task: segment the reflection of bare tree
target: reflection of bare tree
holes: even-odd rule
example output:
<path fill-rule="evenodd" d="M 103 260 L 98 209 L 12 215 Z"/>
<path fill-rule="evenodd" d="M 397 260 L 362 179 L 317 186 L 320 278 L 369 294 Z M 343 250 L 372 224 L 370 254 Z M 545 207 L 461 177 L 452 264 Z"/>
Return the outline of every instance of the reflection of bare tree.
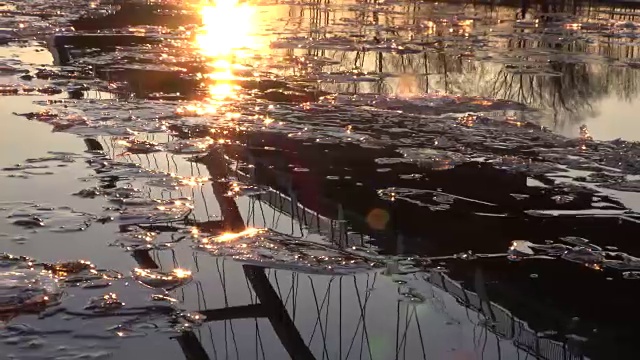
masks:
<path fill-rule="evenodd" d="M 465 37 L 465 31 L 449 25 L 458 15 L 474 14 L 492 22 L 502 19 L 512 21 L 514 13 L 522 3 L 514 1 L 511 6 L 449 5 L 437 8 L 430 4 L 411 2 L 390 6 L 372 2 L 363 2 L 351 13 L 356 25 L 347 35 L 357 33 L 357 44 L 394 43 L 423 49 L 422 53 L 407 53 L 377 50 L 346 51 L 342 50 L 310 49 L 308 53 L 340 61 L 339 65 L 324 68 L 328 72 L 350 70 L 379 75 L 380 81 L 349 81 L 322 84 L 327 90 L 344 93 L 368 92 L 394 94 L 398 92 L 398 77 L 408 73 L 415 78 L 415 93 L 439 91 L 457 94 L 487 96 L 521 102 L 549 113 L 555 121 L 578 122 L 591 115 L 597 102 L 612 95 L 625 100 L 635 99 L 640 80 L 637 70 L 611 63 L 634 61 L 638 56 L 637 47 L 628 40 L 611 38 L 608 30 L 578 33 L 561 29 L 551 23 L 549 30 L 513 29 L 510 37 L 496 38 L 476 30 L 473 35 L 479 40 L 491 40 L 491 49 L 469 42 Z M 597 21 L 599 14 L 606 13 L 611 20 L 627 21 L 636 19 L 636 10 L 630 7 L 560 2 L 546 2 L 541 5 L 528 3 L 527 16 L 549 18 L 543 13 L 558 12 L 573 14 L 575 21 Z M 309 27 L 313 29 L 330 25 L 335 27 L 335 20 L 325 15 L 312 17 Z M 492 53 L 492 60 L 475 61 L 474 56 L 481 52 Z M 440 24 L 441 19 L 446 19 L 445 25 L 429 29 L 419 26 L 431 21 Z M 311 7 L 317 13 L 327 7 L 320 3 Z M 557 42 L 560 37 L 574 38 L 569 42 Z M 325 33 L 311 33 L 316 38 L 329 36 Z"/>
<path fill-rule="evenodd" d="M 592 64 L 551 62 L 548 67 L 555 75 L 544 76 L 510 71 L 503 66 L 495 64 L 478 64 L 473 82 L 463 75 L 453 76 L 451 82 L 455 84 L 455 92 L 467 95 L 484 94 L 491 97 L 511 100 L 527 104 L 532 107 L 552 112 L 554 120 L 565 120 L 579 122 L 594 111 L 593 104 L 611 94 L 615 94 L 619 99 L 630 100 L 637 96 L 640 83 L 640 73 L 632 69 Z"/>

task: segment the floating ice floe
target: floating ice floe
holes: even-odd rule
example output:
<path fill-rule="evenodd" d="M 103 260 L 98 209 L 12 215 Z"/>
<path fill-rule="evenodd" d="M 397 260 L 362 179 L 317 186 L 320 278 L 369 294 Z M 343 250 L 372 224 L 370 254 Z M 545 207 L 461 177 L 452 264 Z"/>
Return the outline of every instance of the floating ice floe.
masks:
<path fill-rule="evenodd" d="M 347 274 L 368 271 L 372 270 L 380 266 L 379 259 L 374 259 L 350 252 L 349 249 L 341 249 L 315 242 L 304 241 L 265 229 L 258 229 L 250 228 L 237 233 L 224 233 L 216 236 L 195 238 L 195 248 L 215 256 L 231 257 L 235 260 L 248 264 L 272 268 L 285 269 L 318 274 Z"/>

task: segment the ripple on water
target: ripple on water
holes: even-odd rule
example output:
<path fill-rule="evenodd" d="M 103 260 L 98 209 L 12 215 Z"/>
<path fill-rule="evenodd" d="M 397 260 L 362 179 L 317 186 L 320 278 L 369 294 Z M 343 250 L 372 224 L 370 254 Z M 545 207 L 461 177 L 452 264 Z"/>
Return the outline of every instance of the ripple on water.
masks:
<path fill-rule="evenodd" d="M 134 279 L 142 284 L 151 288 L 171 290 L 187 284 L 193 280 L 192 275 L 190 271 L 181 269 L 175 269 L 171 272 L 163 272 L 147 269 L 134 269 L 132 273 Z"/>
<path fill-rule="evenodd" d="M 52 232 L 69 232 L 84 231 L 91 225 L 94 220 L 95 216 L 84 212 L 80 212 L 66 206 L 60 206 L 56 207 L 43 204 L 33 204 L 31 205 L 18 207 L 11 210 L 7 216 L 7 220 L 16 226 L 29 229 L 42 228 Z"/>
<path fill-rule="evenodd" d="M 55 304 L 61 296 L 61 292 L 52 274 L 46 271 L 34 269 L 25 269 L 15 268 L 11 269 L 3 268 L 0 272 L 0 313 L 38 312 L 49 306 Z"/>
<path fill-rule="evenodd" d="M 193 208 L 191 200 L 186 198 L 178 198 L 180 199 L 160 200 L 161 199 L 153 200 L 154 199 L 146 200 L 144 199 L 137 202 L 128 202 L 125 209 L 121 211 L 116 220 L 122 225 L 168 223 L 184 220 L 191 212 Z"/>
<path fill-rule="evenodd" d="M 0 327 L 0 341 L 4 344 L 3 353 L 11 358 L 40 359 L 53 356 L 57 359 L 99 359 L 112 357 L 114 350 L 120 344 L 107 341 L 118 338 L 133 338 L 166 333 L 177 335 L 201 324 L 204 318 L 201 314 L 180 309 L 164 289 L 175 288 L 178 282 L 172 281 L 169 287 L 167 282 L 151 287 L 138 283 L 139 278 L 124 277 L 111 270 L 100 270 L 88 261 L 72 261 L 47 264 L 23 257 L 0 253 L 0 321 L 13 320 L 9 323 L 3 323 Z M 184 276 L 187 272 L 175 270 L 172 274 L 180 274 L 181 283 L 185 284 L 190 277 Z M 38 313 L 38 317 L 20 317 L 20 313 Z"/>
<path fill-rule="evenodd" d="M 512 241 L 508 251 L 508 259 L 512 261 L 520 261 L 528 258 L 561 259 L 577 263 L 598 271 L 605 269 L 609 269 L 617 272 L 624 279 L 628 279 L 624 272 L 636 272 L 640 271 L 640 258 L 635 257 L 625 253 L 619 252 L 604 251 L 599 247 L 590 243 L 587 239 L 576 237 L 565 237 L 559 239 L 574 246 L 571 246 L 557 243 L 537 244 L 522 240 Z"/>
<path fill-rule="evenodd" d="M 413 162 L 432 170 L 448 170 L 469 160 L 463 155 L 458 153 L 446 151 L 424 148 L 401 148 L 397 151 L 403 155 L 405 161 Z"/>

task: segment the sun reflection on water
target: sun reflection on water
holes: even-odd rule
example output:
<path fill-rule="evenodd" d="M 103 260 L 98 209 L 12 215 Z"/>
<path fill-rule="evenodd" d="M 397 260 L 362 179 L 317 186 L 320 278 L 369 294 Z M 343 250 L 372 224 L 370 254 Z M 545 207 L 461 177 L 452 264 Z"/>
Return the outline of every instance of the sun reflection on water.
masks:
<path fill-rule="evenodd" d="M 203 243 L 206 248 L 206 244 L 213 243 L 219 243 L 236 241 L 236 240 L 244 238 L 248 238 L 264 233 L 264 229 L 252 228 L 248 228 L 244 230 L 236 233 L 226 232 L 216 236 L 208 238 L 201 239 L 202 245 Z"/>
<path fill-rule="evenodd" d="M 241 3 L 237 0 L 218 0 L 211 4 L 203 4 L 200 11 L 202 18 L 203 25 L 196 37 L 196 44 L 200 52 L 206 59 L 212 71 L 203 77 L 207 80 L 209 100 L 208 104 L 203 104 L 205 113 L 215 112 L 224 102 L 239 99 L 236 71 L 241 67 L 241 62 L 251 55 L 251 51 L 257 49 L 259 41 L 255 34 L 255 27 L 254 23 L 256 11 L 256 7 L 246 2 Z"/>

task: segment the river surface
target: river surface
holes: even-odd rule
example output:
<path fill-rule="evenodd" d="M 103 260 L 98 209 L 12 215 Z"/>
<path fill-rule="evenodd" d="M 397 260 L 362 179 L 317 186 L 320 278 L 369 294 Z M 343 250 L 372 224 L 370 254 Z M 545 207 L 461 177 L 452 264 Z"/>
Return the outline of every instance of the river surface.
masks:
<path fill-rule="evenodd" d="M 640 246 L 636 244 L 640 218 L 640 101 L 639 10 L 632 4 L 434 2 L 430 1 L 165 1 L 0 1 L 0 359 L 410 359 L 637 359 L 634 335 L 639 319 Z"/>

